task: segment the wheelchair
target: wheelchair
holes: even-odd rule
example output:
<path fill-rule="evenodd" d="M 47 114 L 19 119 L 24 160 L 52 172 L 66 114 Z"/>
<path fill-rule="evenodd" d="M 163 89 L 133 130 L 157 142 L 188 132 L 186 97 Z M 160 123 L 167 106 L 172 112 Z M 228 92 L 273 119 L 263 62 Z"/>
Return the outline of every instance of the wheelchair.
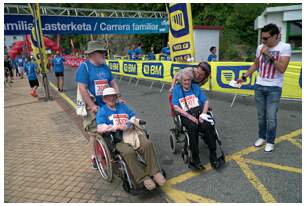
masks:
<path fill-rule="evenodd" d="M 118 136 L 122 136 L 122 132 L 111 132 L 100 135 L 96 138 L 95 151 L 96 157 L 96 161 L 98 168 L 99 172 L 104 180 L 109 181 L 107 182 L 112 182 L 113 176 L 113 171 L 122 181 L 122 186 L 124 190 L 128 193 L 133 195 L 137 195 L 147 191 L 143 184 L 136 184 L 133 180 L 131 173 L 129 170 L 128 166 L 120 153 L 116 150 L 115 146 L 117 142 L 121 141 L 121 138 Z M 142 155 L 137 151 L 135 151 L 137 156 L 138 161 L 146 167 L 146 163 Z M 139 123 L 145 133 L 147 138 L 149 139 L 149 135 L 145 127 L 146 122 L 140 119 Z M 161 168 L 161 173 L 166 177 L 165 171 Z"/>
<path fill-rule="evenodd" d="M 187 164 L 191 161 L 192 154 L 190 146 L 189 136 L 186 127 L 182 124 L 180 116 L 174 109 L 172 103 L 172 98 L 173 97 L 169 96 L 170 107 L 171 113 L 175 127 L 171 129 L 170 128 L 170 133 L 169 137 L 170 147 L 173 154 L 177 154 L 180 150 L 179 146 L 182 145 L 181 154 L 181 156 L 185 164 Z M 219 134 L 214 124 L 214 126 L 215 132 L 217 145 L 218 145 L 220 153 L 220 156 L 216 158 L 219 163 L 218 167 L 214 167 L 214 169 L 218 169 L 222 167 L 225 163 L 225 155 L 222 148 L 222 143 L 220 139 Z M 204 134 L 200 132 L 199 133 L 199 138 L 200 138 L 205 142 Z M 208 113 L 206 114 L 210 115 L 214 120 L 212 110 L 210 107 Z"/>

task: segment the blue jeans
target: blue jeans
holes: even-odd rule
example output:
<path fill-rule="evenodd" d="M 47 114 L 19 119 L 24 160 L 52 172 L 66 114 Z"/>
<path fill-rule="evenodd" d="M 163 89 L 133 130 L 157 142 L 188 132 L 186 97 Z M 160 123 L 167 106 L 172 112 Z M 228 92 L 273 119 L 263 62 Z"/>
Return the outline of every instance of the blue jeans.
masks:
<path fill-rule="evenodd" d="M 256 84 L 255 87 L 255 96 L 256 104 L 258 119 L 258 132 L 259 138 L 265 139 L 268 143 L 274 144 L 275 136 L 276 138 L 277 118 L 277 113 L 279 105 L 282 89 L 281 87 L 273 86 L 263 86 Z"/>

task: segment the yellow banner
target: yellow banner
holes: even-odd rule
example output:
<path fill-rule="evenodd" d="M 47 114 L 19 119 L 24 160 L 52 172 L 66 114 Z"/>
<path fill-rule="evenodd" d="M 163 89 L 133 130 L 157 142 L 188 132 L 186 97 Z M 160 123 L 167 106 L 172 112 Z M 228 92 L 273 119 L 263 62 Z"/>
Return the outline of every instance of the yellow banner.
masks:
<path fill-rule="evenodd" d="M 30 38 L 31 46 L 33 51 L 33 55 L 37 65 L 38 65 L 39 70 L 43 72 L 42 67 L 46 70 L 47 70 L 48 58 L 46 53 L 46 49 L 44 44 L 44 40 L 43 36 L 41 23 L 40 8 L 39 4 L 38 3 L 36 4 L 29 4 L 29 6 L 31 13 L 33 17 L 33 25 L 31 33 L 31 40 Z M 40 54 L 40 48 L 44 60 L 43 62 L 44 64 L 42 65 Z"/>
<path fill-rule="evenodd" d="M 182 3 L 176 4 L 170 4 L 167 7 L 168 12 L 169 28 L 169 43 L 171 58 L 174 62 L 187 62 L 188 59 L 192 59 L 195 57 L 194 42 L 193 28 L 191 8 L 191 4 L 189 3 L 186 4 Z"/>
<path fill-rule="evenodd" d="M 144 79 L 158 81 L 167 83 L 171 83 L 172 79 L 176 72 L 190 66 L 194 67 L 198 65 L 198 63 L 180 63 L 168 61 L 140 61 L 118 60 L 106 60 L 113 74 L 124 76 L 134 77 L 140 79 Z M 211 80 L 201 87 L 202 89 L 226 93 L 238 94 L 253 95 L 254 93 L 254 85 L 256 81 L 257 72 L 253 72 L 252 76 L 245 81 L 242 86 L 239 90 L 230 86 L 229 85 L 229 81 L 238 79 L 242 74 L 246 72 L 253 63 L 254 62 L 210 62 L 212 70 L 211 75 Z M 302 66 L 301 62 L 290 62 L 284 76 L 282 97 L 285 98 L 302 99 Z"/>

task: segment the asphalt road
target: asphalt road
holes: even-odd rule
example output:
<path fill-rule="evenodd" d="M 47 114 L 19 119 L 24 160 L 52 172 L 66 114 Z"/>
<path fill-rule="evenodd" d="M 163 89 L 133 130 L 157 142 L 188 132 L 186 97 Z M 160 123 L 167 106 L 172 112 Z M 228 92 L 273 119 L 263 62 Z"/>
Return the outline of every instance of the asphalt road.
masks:
<path fill-rule="evenodd" d="M 168 179 L 179 180 L 178 176 L 185 178 L 184 180 L 171 185 L 170 190 L 165 189 L 165 198 L 175 202 L 180 202 L 180 194 L 191 202 L 201 201 L 210 200 L 221 202 L 291 202 L 302 202 L 302 176 L 301 171 L 302 165 L 301 134 L 294 135 L 294 144 L 286 139 L 275 146 L 275 151 L 267 154 L 263 150 L 253 151 L 251 146 L 257 137 L 257 118 L 254 97 L 238 97 L 233 108 L 229 107 L 234 94 L 224 94 L 213 92 L 206 92 L 216 120 L 216 126 L 220 134 L 226 155 L 228 156 L 248 148 L 243 157 L 259 161 L 260 163 L 247 164 L 247 168 L 238 161 L 229 160 L 221 171 L 205 170 L 199 174 L 191 173 L 189 169 L 183 162 L 180 155 L 174 155 L 170 152 L 169 139 L 169 129 L 173 127 L 173 122 L 169 114 L 168 94 L 167 87 L 160 93 L 160 84 L 156 83 L 153 88 L 149 89 L 150 83 L 142 79 L 136 88 L 134 79 L 129 83 L 128 79 L 124 78 L 119 82 L 119 77 L 116 77 L 121 92 L 127 100 L 129 105 L 139 117 L 147 121 L 147 129 L 156 148 L 157 157 L 161 167 L 166 170 Z M 278 120 L 277 137 L 282 136 L 302 128 L 302 106 L 301 102 L 282 100 L 278 114 Z M 76 97 L 75 68 L 65 67 L 65 94 L 75 101 Z M 208 148 L 201 142 L 201 160 L 204 164 L 208 164 Z M 54 83 L 54 74 L 50 74 L 49 79 Z"/>

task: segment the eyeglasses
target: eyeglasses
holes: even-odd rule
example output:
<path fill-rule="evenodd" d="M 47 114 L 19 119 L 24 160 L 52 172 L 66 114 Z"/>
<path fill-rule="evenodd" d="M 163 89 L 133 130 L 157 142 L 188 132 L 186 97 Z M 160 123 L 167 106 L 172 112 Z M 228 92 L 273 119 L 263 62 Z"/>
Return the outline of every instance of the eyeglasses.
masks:
<path fill-rule="evenodd" d="M 268 36 L 270 37 L 262 37 L 262 40 L 266 41 L 273 36 Z"/>

